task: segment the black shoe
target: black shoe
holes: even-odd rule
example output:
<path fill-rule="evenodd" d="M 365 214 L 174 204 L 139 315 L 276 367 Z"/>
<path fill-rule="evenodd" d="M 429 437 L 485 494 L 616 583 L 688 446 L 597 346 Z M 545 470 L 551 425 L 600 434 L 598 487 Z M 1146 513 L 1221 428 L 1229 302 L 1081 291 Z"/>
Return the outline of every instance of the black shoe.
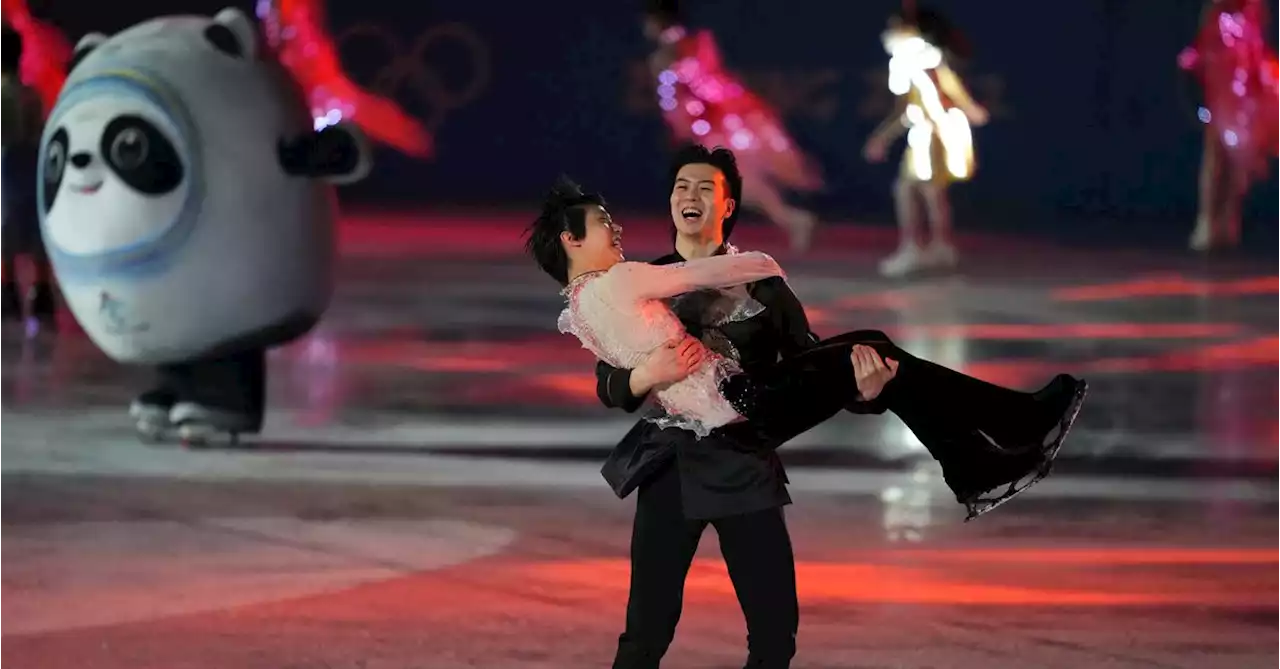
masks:
<path fill-rule="evenodd" d="M 38 283 L 30 289 L 30 302 L 31 316 L 37 319 L 42 323 L 48 325 L 55 324 L 57 307 L 53 287 L 48 283 Z"/>
<path fill-rule="evenodd" d="M 966 523 L 996 508 L 1036 484 L 1050 473 L 1057 455 L 1079 413 L 1088 389 L 1087 382 L 1065 375 L 1060 375 L 1041 391 L 1037 393 L 1037 399 L 1053 402 L 1058 412 L 1055 424 L 1046 431 L 1039 449 L 1030 450 L 1014 455 L 991 470 L 992 476 L 998 479 L 994 485 L 985 488 L 987 482 L 976 482 L 964 489 L 956 491 L 957 499 L 968 508 Z"/>

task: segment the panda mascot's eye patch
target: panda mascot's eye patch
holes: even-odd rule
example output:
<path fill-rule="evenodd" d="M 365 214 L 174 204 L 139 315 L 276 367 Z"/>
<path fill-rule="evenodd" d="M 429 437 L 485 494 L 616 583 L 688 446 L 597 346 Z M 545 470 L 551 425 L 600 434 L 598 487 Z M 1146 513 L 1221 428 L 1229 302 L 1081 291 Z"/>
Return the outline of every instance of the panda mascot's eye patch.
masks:
<path fill-rule="evenodd" d="M 63 178 L 68 159 L 69 136 L 65 128 L 60 127 L 53 133 L 46 148 L 42 168 L 44 184 L 43 197 L 43 206 L 46 212 L 51 209 Z"/>
<path fill-rule="evenodd" d="M 107 163 L 122 181 L 142 194 L 155 196 L 174 191 L 183 181 L 185 170 L 174 146 L 154 125 L 142 117 L 133 115 L 122 115 L 108 123 L 101 137 L 100 151 Z"/>
<path fill-rule="evenodd" d="M 239 39 L 230 28 L 222 24 L 215 23 L 207 27 L 204 32 L 205 39 L 217 50 L 232 57 L 243 58 L 245 54 Z"/>

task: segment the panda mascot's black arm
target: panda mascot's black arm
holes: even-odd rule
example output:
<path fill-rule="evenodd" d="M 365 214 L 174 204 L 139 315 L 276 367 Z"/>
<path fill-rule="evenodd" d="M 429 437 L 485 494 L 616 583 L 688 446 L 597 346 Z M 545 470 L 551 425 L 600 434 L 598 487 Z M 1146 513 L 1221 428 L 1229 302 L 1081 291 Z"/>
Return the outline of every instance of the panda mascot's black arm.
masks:
<path fill-rule="evenodd" d="M 321 178 L 337 184 L 346 184 L 358 181 L 365 177 L 371 169 L 371 148 L 365 135 L 357 126 L 341 123 L 336 125 L 328 126 L 315 133 L 288 140 L 282 138 L 277 149 L 282 169 L 288 174 L 301 177 Z"/>

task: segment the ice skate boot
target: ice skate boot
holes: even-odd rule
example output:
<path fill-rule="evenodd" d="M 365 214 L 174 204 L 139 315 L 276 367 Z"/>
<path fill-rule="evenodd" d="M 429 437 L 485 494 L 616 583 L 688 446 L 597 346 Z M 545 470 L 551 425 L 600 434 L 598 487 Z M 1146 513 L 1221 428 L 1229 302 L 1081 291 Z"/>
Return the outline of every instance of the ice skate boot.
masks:
<path fill-rule="evenodd" d="M 1050 473 L 1060 449 L 1079 414 L 1088 389 L 1088 382 L 1066 375 L 1060 375 L 1035 394 L 1037 401 L 1046 404 L 1054 417 L 1052 424 L 1041 437 L 1039 443 L 1010 457 L 1006 464 L 994 469 L 992 473 L 1005 478 L 988 487 L 984 483 L 974 487 L 986 487 L 985 491 L 972 488 L 957 492 L 957 498 L 968 510 L 966 523 L 1002 505 L 1039 482 Z"/>

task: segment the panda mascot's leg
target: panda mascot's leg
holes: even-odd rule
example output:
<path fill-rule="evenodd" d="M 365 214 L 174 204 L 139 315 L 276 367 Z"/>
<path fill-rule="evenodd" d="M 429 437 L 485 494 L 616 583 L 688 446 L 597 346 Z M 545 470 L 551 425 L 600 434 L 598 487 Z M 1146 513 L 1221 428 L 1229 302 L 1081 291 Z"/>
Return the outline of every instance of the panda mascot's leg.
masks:
<path fill-rule="evenodd" d="M 169 423 L 175 427 L 183 441 L 197 443 L 219 435 L 229 435 L 233 441 L 242 433 L 252 434 L 260 432 L 263 424 L 266 393 L 266 348 L 256 348 L 221 357 L 201 360 L 181 366 L 180 373 L 172 375 L 176 397 L 168 417 Z"/>
<path fill-rule="evenodd" d="M 240 434 L 255 434 L 261 431 L 264 419 L 266 392 L 266 348 L 256 348 L 229 355 L 157 367 L 157 385 L 135 398 L 129 410 L 141 436 L 150 441 L 160 441 L 175 433 L 184 441 L 197 444 L 225 435 L 235 442 Z"/>

